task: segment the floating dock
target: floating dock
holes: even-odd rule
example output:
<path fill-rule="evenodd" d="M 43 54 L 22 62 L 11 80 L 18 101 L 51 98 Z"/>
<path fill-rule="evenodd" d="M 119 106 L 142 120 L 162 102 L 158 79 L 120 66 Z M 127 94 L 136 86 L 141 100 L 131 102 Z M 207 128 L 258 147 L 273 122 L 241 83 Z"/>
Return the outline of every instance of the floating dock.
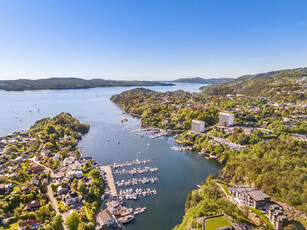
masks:
<path fill-rule="evenodd" d="M 119 188 L 120 187 L 126 186 L 127 187 L 133 185 L 143 184 L 154 183 L 159 181 L 157 177 L 144 177 L 142 178 L 134 178 L 131 180 L 132 179 L 117 181 L 116 184 Z"/>
<path fill-rule="evenodd" d="M 128 174 L 132 175 L 137 174 L 141 174 L 150 172 L 153 173 L 158 171 L 158 168 L 156 167 L 146 167 L 144 168 L 140 168 L 128 170 L 123 169 L 121 170 L 117 170 L 113 171 L 113 174 L 116 175 L 123 175 Z"/>
<path fill-rule="evenodd" d="M 157 193 L 156 189 L 155 188 L 151 188 L 143 189 L 139 188 L 141 189 L 136 189 L 134 192 L 132 189 L 120 190 L 120 194 L 117 196 L 124 198 L 128 200 L 136 200 L 138 196 L 139 197 L 145 197 L 151 195 L 156 195 Z"/>
<path fill-rule="evenodd" d="M 135 161 L 130 161 L 130 162 L 128 161 L 124 163 L 118 163 L 120 164 L 115 163 L 112 165 L 110 166 L 114 169 L 125 167 L 131 166 L 134 165 L 146 164 L 152 161 L 150 159 L 146 160 L 140 160 L 136 159 Z"/>

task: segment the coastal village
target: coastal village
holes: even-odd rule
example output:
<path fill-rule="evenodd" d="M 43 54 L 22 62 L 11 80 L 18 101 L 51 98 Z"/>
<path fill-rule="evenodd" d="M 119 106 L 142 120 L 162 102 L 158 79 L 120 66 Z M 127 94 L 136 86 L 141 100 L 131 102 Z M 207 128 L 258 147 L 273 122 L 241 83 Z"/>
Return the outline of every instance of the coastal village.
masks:
<path fill-rule="evenodd" d="M 124 204 L 124 200 L 136 200 L 157 194 L 157 190 L 153 187 L 146 187 L 131 189 L 131 186 L 154 184 L 159 182 L 158 177 L 150 176 L 143 176 L 156 173 L 159 168 L 146 166 L 151 160 L 137 160 L 104 166 L 99 166 L 92 157 L 82 157 L 81 152 L 77 147 L 78 140 L 88 131 L 88 126 L 80 123 L 68 114 L 61 114 L 55 118 L 38 121 L 28 132 L 16 132 L 1 138 L 0 143 L 0 169 L 1 175 L 0 182 L 1 225 L 13 229 L 73 229 L 78 226 L 82 229 L 120 229 L 122 225 L 128 223 L 133 220 L 135 216 L 145 211 L 147 207 L 127 208 Z M 124 174 L 132 175 L 131 179 L 114 181 L 113 175 L 122 175 Z M 71 124 L 75 124 L 75 128 L 71 128 Z M 133 175 L 144 175 L 139 177 Z"/>
<path fill-rule="evenodd" d="M 111 100 L 127 112 L 141 118 L 141 129 L 131 130 L 141 138 L 147 136 L 151 139 L 174 135 L 176 142 L 183 145 L 171 147 L 175 151 L 195 151 L 209 160 L 215 160 L 224 166 L 219 175 L 211 175 L 194 190 L 189 193 L 185 206 L 186 214 L 181 225 L 176 226 L 175 229 L 303 229 L 305 218 L 304 210 L 304 195 L 306 191 L 304 173 L 306 139 L 306 105 L 304 101 L 282 102 L 271 97 L 257 96 L 248 96 L 241 94 L 228 94 L 221 100 L 213 97 L 208 100 L 201 94 L 193 94 L 181 91 L 161 93 L 144 89 L 134 89 L 112 97 Z M 89 125 L 81 123 L 69 114 L 63 113 L 55 117 L 43 119 L 35 123 L 28 131 L 16 132 L 0 138 L 0 213 L 1 229 L 87 229 L 119 229 L 147 210 L 147 207 L 128 208 L 125 204 L 128 200 L 132 202 L 151 196 L 157 196 L 158 192 L 153 185 L 160 182 L 156 174 L 159 170 L 150 159 L 141 160 L 137 159 L 130 161 L 101 166 L 91 157 L 83 157 L 77 145 L 82 136 L 89 131 Z M 298 180 L 286 181 L 285 175 Z M 279 161 L 271 160 L 280 153 Z M 284 169 L 276 174 L 275 168 Z M 130 107 L 125 107 L 128 99 Z M 213 228 L 209 225 L 218 226 Z"/>

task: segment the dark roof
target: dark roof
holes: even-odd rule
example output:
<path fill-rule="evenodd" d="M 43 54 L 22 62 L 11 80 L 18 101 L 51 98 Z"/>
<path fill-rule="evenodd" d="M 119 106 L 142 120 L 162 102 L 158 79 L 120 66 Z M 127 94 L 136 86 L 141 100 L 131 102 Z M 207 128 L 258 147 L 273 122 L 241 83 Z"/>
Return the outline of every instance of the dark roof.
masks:
<path fill-rule="evenodd" d="M 31 166 L 30 171 L 40 171 L 44 170 L 44 167 L 40 166 L 35 166 L 33 167 L 32 168 Z"/>
<path fill-rule="evenodd" d="M 69 195 L 73 198 L 79 197 L 77 196 L 79 195 L 75 192 L 73 193 L 72 193 Z"/>
<path fill-rule="evenodd" d="M 40 207 L 40 202 L 36 200 L 34 200 L 29 203 L 25 205 L 24 210 L 28 210 L 34 208 Z"/>
<path fill-rule="evenodd" d="M 31 226 L 29 225 L 40 224 L 40 220 L 27 220 L 29 221 L 22 222 L 20 223 L 20 227 L 26 227 L 27 225 Z"/>
<path fill-rule="evenodd" d="M 271 198 L 266 194 L 259 190 L 253 190 L 255 191 L 251 191 L 247 192 L 248 194 L 253 200 L 258 201 L 262 201 L 266 199 L 267 199 Z"/>

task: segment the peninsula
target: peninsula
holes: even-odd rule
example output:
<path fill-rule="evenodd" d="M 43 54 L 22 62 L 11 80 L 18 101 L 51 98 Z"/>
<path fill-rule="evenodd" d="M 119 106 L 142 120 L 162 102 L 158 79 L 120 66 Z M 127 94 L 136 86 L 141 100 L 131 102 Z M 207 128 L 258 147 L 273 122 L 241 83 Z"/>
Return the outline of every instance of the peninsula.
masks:
<path fill-rule="evenodd" d="M 80 122 L 67 113 L 63 113 L 53 118 L 46 118 L 38 121 L 27 131 L 13 133 L 0 138 L 0 169 L 1 173 L 0 182 L 0 218 L 1 224 L 7 228 L 14 229 L 20 227 L 20 229 L 52 229 L 56 230 L 67 229 L 88 229 L 94 229 L 95 225 L 94 217 L 99 210 L 101 203 L 101 196 L 104 191 L 104 183 L 99 171 L 93 164 L 91 159 L 82 157 L 77 145 L 83 134 L 87 133 L 89 129 L 89 125 Z"/>
<path fill-rule="evenodd" d="M 46 79 L 32 80 L 27 79 L 11 80 L 4 80 L 0 81 L 0 89 L 11 91 L 37 90 L 48 89 L 80 89 L 102 87 L 114 87 L 119 86 L 123 87 L 140 86 L 166 86 L 173 85 L 173 83 L 163 83 L 155 81 L 121 81 L 98 79 L 94 79 L 88 80 L 77 78 L 50 78 Z"/>

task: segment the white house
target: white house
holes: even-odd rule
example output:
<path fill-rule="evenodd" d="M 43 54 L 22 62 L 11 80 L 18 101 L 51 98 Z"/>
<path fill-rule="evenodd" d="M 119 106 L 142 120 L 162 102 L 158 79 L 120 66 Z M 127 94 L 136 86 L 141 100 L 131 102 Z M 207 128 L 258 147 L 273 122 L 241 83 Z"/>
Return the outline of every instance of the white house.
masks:
<path fill-rule="evenodd" d="M 22 161 L 22 157 L 18 157 L 14 159 L 12 159 L 11 158 L 10 163 L 15 164 L 23 162 Z"/>
<path fill-rule="evenodd" d="M 192 131 L 196 133 L 203 133 L 205 129 L 205 122 L 200 120 L 192 120 L 191 127 Z"/>
<path fill-rule="evenodd" d="M 63 165 L 67 166 L 73 164 L 75 160 L 75 158 L 73 157 L 68 157 L 64 159 L 63 164 Z"/>
<path fill-rule="evenodd" d="M 70 170 L 72 171 L 68 171 L 66 175 L 67 179 L 72 179 L 76 178 L 78 179 L 82 178 L 83 173 L 82 172 L 81 170 Z"/>

